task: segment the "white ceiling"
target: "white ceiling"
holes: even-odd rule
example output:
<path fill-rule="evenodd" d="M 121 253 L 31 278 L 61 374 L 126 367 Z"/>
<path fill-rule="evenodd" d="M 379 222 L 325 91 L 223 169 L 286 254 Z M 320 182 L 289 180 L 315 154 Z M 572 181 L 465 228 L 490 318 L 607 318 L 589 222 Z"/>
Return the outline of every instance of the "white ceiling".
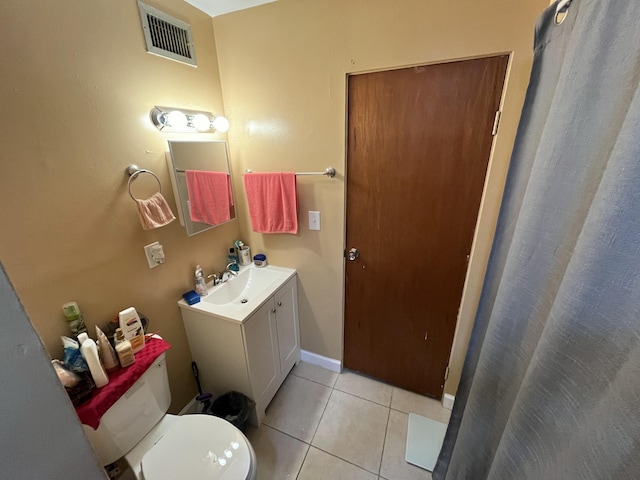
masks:
<path fill-rule="evenodd" d="M 273 2 L 277 0 L 184 0 L 188 3 L 213 17 L 224 14 L 257 6 L 263 4 Z"/>

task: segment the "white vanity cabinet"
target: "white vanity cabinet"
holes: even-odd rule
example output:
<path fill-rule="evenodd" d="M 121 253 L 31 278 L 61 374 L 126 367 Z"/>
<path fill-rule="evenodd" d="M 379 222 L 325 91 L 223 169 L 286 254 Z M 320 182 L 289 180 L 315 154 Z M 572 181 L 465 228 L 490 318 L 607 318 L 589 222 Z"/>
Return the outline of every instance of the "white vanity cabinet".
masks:
<path fill-rule="evenodd" d="M 254 311 L 245 319 L 240 321 L 201 312 L 180 304 L 184 323 L 193 359 L 197 364 L 203 391 L 212 393 L 215 397 L 232 390 L 242 392 L 256 402 L 256 416 L 249 420 L 258 427 L 264 417 L 264 411 L 291 369 L 300 360 L 300 342 L 297 295 L 297 277 L 295 273 L 282 284 Z"/>

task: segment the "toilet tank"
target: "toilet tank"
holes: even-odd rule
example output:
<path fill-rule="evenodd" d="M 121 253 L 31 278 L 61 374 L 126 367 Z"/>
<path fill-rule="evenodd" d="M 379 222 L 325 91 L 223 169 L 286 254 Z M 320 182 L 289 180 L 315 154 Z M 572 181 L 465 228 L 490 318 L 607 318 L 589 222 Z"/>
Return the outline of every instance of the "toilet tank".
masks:
<path fill-rule="evenodd" d="M 103 466 L 110 464 L 123 456 L 137 444 L 163 417 L 168 410 L 171 400 L 165 357 L 163 352 L 147 370 L 101 418 L 99 427 L 96 431 L 92 427 L 83 424 L 84 430 L 100 461 Z"/>

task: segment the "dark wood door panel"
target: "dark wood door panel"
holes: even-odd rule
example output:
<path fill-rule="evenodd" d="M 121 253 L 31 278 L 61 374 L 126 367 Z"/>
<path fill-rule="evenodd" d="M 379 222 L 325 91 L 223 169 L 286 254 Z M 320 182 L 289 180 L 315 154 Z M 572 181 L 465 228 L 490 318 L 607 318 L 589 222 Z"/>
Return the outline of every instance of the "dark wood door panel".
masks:
<path fill-rule="evenodd" d="M 440 397 L 452 342 L 459 305 L 492 142 L 492 130 L 495 114 L 498 109 L 508 60 L 507 55 L 472 60 L 351 76 L 348 87 L 347 234 L 347 248 L 358 247 L 361 256 L 354 262 L 346 261 L 344 366 L 420 393 Z"/>

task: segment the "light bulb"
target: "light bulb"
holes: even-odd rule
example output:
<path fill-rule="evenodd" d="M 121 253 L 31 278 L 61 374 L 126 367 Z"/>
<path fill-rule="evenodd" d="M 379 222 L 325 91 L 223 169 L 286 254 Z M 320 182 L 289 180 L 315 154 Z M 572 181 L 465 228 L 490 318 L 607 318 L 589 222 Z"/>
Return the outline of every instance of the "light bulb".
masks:
<path fill-rule="evenodd" d="M 169 112 L 166 118 L 167 118 L 168 126 L 179 129 L 184 129 L 188 126 L 188 121 L 186 116 L 183 112 L 176 110 Z"/>
<path fill-rule="evenodd" d="M 219 116 L 214 119 L 213 123 L 213 127 L 214 127 L 216 131 L 223 133 L 228 131 L 230 125 L 228 120 L 224 117 L 223 116 Z"/>
<path fill-rule="evenodd" d="M 211 123 L 209 117 L 203 114 L 195 114 L 192 119 L 192 125 L 199 131 L 205 131 L 211 129 Z"/>

